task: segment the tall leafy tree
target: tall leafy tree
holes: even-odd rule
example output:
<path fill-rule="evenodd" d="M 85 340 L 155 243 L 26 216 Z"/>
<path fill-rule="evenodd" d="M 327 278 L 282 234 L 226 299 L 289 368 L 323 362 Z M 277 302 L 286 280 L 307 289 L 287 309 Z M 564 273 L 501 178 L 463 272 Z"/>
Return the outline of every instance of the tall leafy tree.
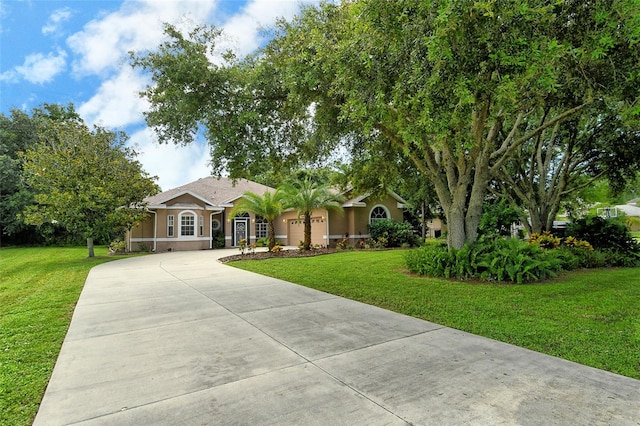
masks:
<path fill-rule="evenodd" d="M 47 222 L 57 222 L 70 231 L 86 237 L 89 257 L 94 256 L 93 239 L 98 236 L 109 236 L 121 233 L 143 218 L 145 213 L 143 199 L 158 192 L 159 188 L 135 159 L 136 154 L 132 149 L 125 147 L 126 137 L 125 133 L 108 131 L 98 126 L 93 130 L 75 121 L 50 122 L 39 132 L 39 142 L 24 153 L 24 178 L 29 188 L 35 192 L 35 205 L 27 207 L 24 214 L 25 222 L 38 225 Z"/>
<path fill-rule="evenodd" d="M 290 22 L 281 22 L 271 43 L 257 56 L 222 66 L 213 65 L 206 55 L 217 35 L 201 28 L 187 37 L 169 31 L 170 41 L 155 52 L 133 57 L 135 64 L 151 71 L 154 84 L 143 94 L 153 106 L 147 122 L 174 142 L 187 142 L 199 124 L 205 127 L 218 166 L 240 176 L 269 162 L 277 168 L 301 158 L 305 161 L 327 155 L 345 145 L 355 156 L 360 152 L 398 153 L 407 158 L 434 188 L 447 219 L 449 247 L 457 248 L 476 239 L 484 199 L 492 178 L 512 159 L 519 148 L 560 123 L 574 118 L 597 101 L 616 108 L 625 120 L 637 120 L 639 114 L 640 5 L 634 0 L 560 0 L 556 1 L 492 0 L 468 2 L 454 0 L 412 1 L 362 0 L 308 7 Z"/>
<path fill-rule="evenodd" d="M 230 217 L 249 212 L 262 217 L 267 220 L 268 232 L 268 247 L 270 251 L 276 244 L 274 222 L 284 210 L 283 199 L 284 193 L 277 189 L 274 193 L 266 191 L 262 196 L 249 191 L 244 193 L 239 201 L 235 205 L 233 209 L 230 213 Z"/>
<path fill-rule="evenodd" d="M 450 246 L 457 248 L 476 238 L 484 198 L 490 181 L 522 145 L 536 138 L 540 133 L 576 116 L 598 98 L 615 105 L 627 103 L 631 115 L 638 96 L 637 1 L 561 1 L 557 2 L 487 1 L 470 2 L 444 1 L 427 2 L 370 0 L 308 9 L 291 23 L 282 24 L 280 36 L 267 48 L 268 55 L 278 58 L 283 67 L 299 77 L 289 88 L 296 98 L 313 100 L 317 111 L 337 108 L 339 121 L 360 126 L 370 147 L 390 146 L 411 160 L 424 177 L 433 183 L 448 222 Z M 532 116 L 545 119 L 534 122 Z"/>
<path fill-rule="evenodd" d="M 284 195 L 283 202 L 286 207 L 294 209 L 298 212 L 298 219 L 303 218 L 304 228 L 304 233 L 303 250 L 310 250 L 311 244 L 311 216 L 314 209 L 324 209 L 336 211 L 343 211 L 341 204 L 344 200 L 343 196 L 331 190 L 328 185 L 321 185 L 314 181 L 309 176 L 302 180 L 296 179 L 286 183 L 282 187 Z"/>
<path fill-rule="evenodd" d="M 498 171 L 497 185 L 500 189 L 499 193 L 527 210 L 521 220 L 529 232 L 539 232 L 552 229 L 553 223 L 563 203 L 571 198 L 573 194 L 592 185 L 599 179 L 606 178 L 615 192 L 622 191 L 626 181 L 635 177 L 636 170 L 640 169 L 640 131 L 628 128 L 615 110 L 605 110 L 604 114 L 594 108 L 588 108 L 574 118 L 558 124 L 540 134 L 519 147 L 515 152 L 513 159 Z"/>
<path fill-rule="evenodd" d="M 232 177 L 253 179 L 254 176 L 269 174 L 269 182 L 281 180 L 299 164 L 300 152 L 289 142 L 306 139 L 308 121 L 285 113 L 288 103 L 279 83 L 281 78 L 273 68 L 263 65 L 260 59 L 252 57 L 240 62 L 231 51 L 223 51 L 217 45 L 222 31 L 213 27 L 198 27 L 185 34 L 168 23 L 165 27 L 166 40 L 154 51 L 130 53 L 132 65 L 150 72 L 153 84 L 140 94 L 150 101 L 151 109 L 145 113 L 147 124 L 156 131 L 160 143 L 188 144 L 203 134 L 209 142 L 213 174 L 229 173 Z M 269 173 L 265 172 L 265 164 L 269 165 Z"/>
<path fill-rule="evenodd" d="M 25 223 L 20 214 L 27 206 L 33 203 L 33 193 L 23 183 L 22 177 L 23 173 L 20 153 L 35 146 L 38 140 L 38 129 L 53 121 L 80 121 L 80 117 L 76 113 L 72 104 L 65 106 L 54 104 L 44 104 L 43 106 L 33 109 L 30 114 L 17 109 L 12 109 L 9 115 L 0 114 L 0 237 L 13 243 L 38 242 L 41 238 L 36 228 Z"/>

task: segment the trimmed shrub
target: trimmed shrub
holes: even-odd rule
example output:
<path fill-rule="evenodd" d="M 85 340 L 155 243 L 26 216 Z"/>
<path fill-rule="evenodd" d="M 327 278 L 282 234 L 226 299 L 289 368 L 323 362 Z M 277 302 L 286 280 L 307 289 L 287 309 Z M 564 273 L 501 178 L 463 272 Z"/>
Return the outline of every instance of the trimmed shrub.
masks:
<path fill-rule="evenodd" d="M 587 241 L 599 254 L 591 256 L 587 256 L 587 263 L 595 265 L 585 267 L 614 266 L 631 267 L 640 266 L 640 243 L 635 241 L 630 231 L 623 223 L 610 219 L 605 219 L 595 216 L 585 218 L 576 220 L 568 226 L 568 232 L 576 238 Z"/>
<path fill-rule="evenodd" d="M 611 219 L 605 219 L 595 216 L 574 220 L 568 227 L 568 234 L 580 239 L 588 241 L 594 249 L 608 249 L 616 251 L 624 251 L 640 253 L 640 245 L 633 238 L 628 228 L 623 224 Z"/>
<path fill-rule="evenodd" d="M 556 272 L 563 269 L 563 262 L 561 258 L 542 249 L 535 245 L 531 245 L 516 239 L 495 238 L 490 240 L 480 240 L 473 244 L 467 245 L 461 249 L 448 251 L 446 247 L 434 245 L 424 246 L 408 252 L 406 256 L 406 265 L 410 271 L 422 275 L 437 277 L 465 279 L 474 278 L 487 281 L 524 283 L 541 280 L 554 276 Z"/>
<path fill-rule="evenodd" d="M 212 237 L 212 248 L 216 249 L 219 248 L 224 248 L 225 246 L 225 237 L 223 232 L 221 231 L 214 231 Z"/>
<path fill-rule="evenodd" d="M 113 240 L 109 245 L 109 253 L 112 254 L 122 254 L 126 252 L 126 243 L 125 241 L 117 240 Z"/>
<path fill-rule="evenodd" d="M 430 244 L 406 252 L 405 257 L 405 261 L 408 269 L 412 272 L 421 275 L 435 277 L 440 277 L 451 278 L 451 265 L 453 262 L 453 256 L 448 250 L 446 245 L 438 244 Z"/>
<path fill-rule="evenodd" d="M 404 243 L 413 246 L 418 245 L 418 240 L 413 231 L 411 225 L 407 222 L 401 222 L 390 220 L 379 220 L 369 225 L 369 232 L 372 239 L 379 242 L 386 241 L 384 247 L 401 247 Z"/>
<path fill-rule="evenodd" d="M 536 245 L 540 247 L 540 248 L 551 249 L 557 248 L 561 242 L 561 238 L 554 236 L 550 231 L 545 231 L 540 234 L 532 233 L 529 238 L 529 244 Z"/>
<path fill-rule="evenodd" d="M 269 242 L 269 238 L 268 237 L 264 237 L 256 240 L 255 245 L 256 243 L 256 247 L 268 247 Z"/>

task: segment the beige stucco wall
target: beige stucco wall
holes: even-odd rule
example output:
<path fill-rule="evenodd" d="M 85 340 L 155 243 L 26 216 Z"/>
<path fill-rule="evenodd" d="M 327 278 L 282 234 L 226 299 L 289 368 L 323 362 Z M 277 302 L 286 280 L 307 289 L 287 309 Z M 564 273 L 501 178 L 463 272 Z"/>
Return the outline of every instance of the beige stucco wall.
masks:
<path fill-rule="evenodd" d="M 188 194 L 185 194 L 168 203 L 166 208 L 156 209 L 157 218 L 152 214 L 144 221 L 130 231 L 127 236 L 129 249 L 136 251 L 143 245 L 150 250 L 155 246 L 156 251 L 202 250 L 211 248 L 212 219 L 219 221 L 224 230 L 226 247 L 238 246 L 234 236 L 234 220 L 230 215 L 231 208 L 227 208 L 221 213 L 206 209 L 202 201 Z M 380 199 L 364 199 L 366 206 L 345 208 L 343 212 L 327 211 L 323 209 L 317 209 L 312 214 L 312 245 L 333 246 L 348 235 L 351 244 L 356 244 L 358 241 L 369 237 L 368 223 L 371 212 L 377 205 L 383 205 L 389 213 L 392 220 L 403 221 L 403 210 L 398 208 L 396 199 L 390 196 Z M 282 245 L 297 246 L 303 238 L 303 218 L 298 219 L 296 211 L 287 211 L 274 222 L 276 239 Z M 180 236 L 180 215 L 186 212 L 195 214 L 195 236 Z M 256 230 L 255 215 L 249 213 L 247 222 L 250 245 L 256 242 Z M 167 236 L 167 219 L 170 214 L 174 216 L 174 236 Z M 200 235 L 199 217 L 203 217 L 203 231 Z M 156 236 L 153 235 L 154 223 L 157 223 Z"/>
<path fill-rule="evenodd" d="M 147 219 L 133 228 L 128 234 L 128 246 L 131 251 L 138 251 L 142 249 L 153 250 L 155 245 L 155 251 L 159 252 L 170 251 L 197 250 L 207 249 L 211 248 L 211 217 L 212 211 L 206 210 L 204 202 L 186 193 L 167 204 L 167 208 L 154 209 L 155 215 L 151 212 Z M 182 214 L 194 214 L 195 235 L 181 235 L 181 218 Z M 174 229 L 173 236 L 168 236 L 168 218 L 171 214 L 174 219 Z M 157 226 L 155 237 L 153 234 L 154 222 Z M 199 225 L 202 217 L 202 227 Z"/>
<path fill-rule="evenodd" d="M 348 238 L 350 244 L 354 244 L 361 240 L 369 238 L 369 231 L 368 226 L 371 213 L 374 208 L 378 206 L 384 206 L 390 215 L 389 219 L 397 221 L 403 221 L 403 210 L 399 208 L 397 200 L 391 196 L 380 198 L 364 199 L 365 206 L 351 207 L 345 208 L 343 213 L 334 212 L 330 212 L 329 218 L 330 236 L 330 246 L 335 246 L 335 244 L 345 238 Z"/>

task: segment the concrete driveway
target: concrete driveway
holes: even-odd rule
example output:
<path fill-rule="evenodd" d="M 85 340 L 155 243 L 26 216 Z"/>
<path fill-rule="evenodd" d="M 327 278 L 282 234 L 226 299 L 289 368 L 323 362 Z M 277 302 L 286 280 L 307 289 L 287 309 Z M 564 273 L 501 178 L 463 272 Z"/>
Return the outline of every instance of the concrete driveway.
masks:
<path fill-rule="evenodd" d="M 640 381 L 627 378 L 281 281 L 246 272 L 216 262 L 218 258 L 236 251 L 205 251 L 160 254 L 122 260 L 97 266 L 90 272 L 34 425 L 354 425 L 460 425 L 640 425 Z"/>

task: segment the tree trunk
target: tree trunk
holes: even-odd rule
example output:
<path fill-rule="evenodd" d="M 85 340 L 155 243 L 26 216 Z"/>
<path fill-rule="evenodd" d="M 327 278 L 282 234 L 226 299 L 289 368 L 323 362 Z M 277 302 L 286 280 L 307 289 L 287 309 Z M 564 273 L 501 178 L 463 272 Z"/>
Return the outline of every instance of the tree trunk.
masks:
<path fill-rule="evenodd" d="M 534 202 L 529 202 L 529 208 L 528 208 L 530 224 L 530 229 L 531 233 L 535 233 L 540 234 L 545 230 L 544 227 L 546 223 L 546 218 L 543 213 L 543 207 L 539 205 Z"/>
<path fill-rule="evenodd" d="M 448 228 L 447 241 L 450 249 L 460 249 L 464 246 L 466 239 L 464 212 L 462 206 L 456 205 L 454 204 L 450 209 L 445 212 Z"/>
<path fill-rule="evenodd" d="M 275 232 L 274 221 L 269 219 L 268 224 L 268 247 L 269 251 L 271 251 L 275 245 Z"/>
<path fill-rule="evenodd" d="M 465 233 L 466 241 L 472 243 L 476 241 L 478 236 L 478 231 L 479 225 L 483 211 L 483 203 L 489 183 L 489 178 L 488 167 L 486 163 L 487 158 L 483 158 L 480 155 L 476 164 L 476 168 L 467 207 L 467 211 L 465 217 Z"/>
<path fill-rule="evenodd" d="M 304 219 L 304 250 L 310 250 L 311 242 L 311 212 L 305 212 Z"/>
<path fill-rule="evenodd" d="M 425 215 L 426 207 L 426 201 L 423 201 L 422 204 L 422 238 L 423 240 L 426 239 L 426 219 Z"/>
<path fill-rule="evenodd" d="M 93 238 L 87 238 L 87 242 L 88 256 L 90 258 L 94 257 L 94 245 Z"/>

